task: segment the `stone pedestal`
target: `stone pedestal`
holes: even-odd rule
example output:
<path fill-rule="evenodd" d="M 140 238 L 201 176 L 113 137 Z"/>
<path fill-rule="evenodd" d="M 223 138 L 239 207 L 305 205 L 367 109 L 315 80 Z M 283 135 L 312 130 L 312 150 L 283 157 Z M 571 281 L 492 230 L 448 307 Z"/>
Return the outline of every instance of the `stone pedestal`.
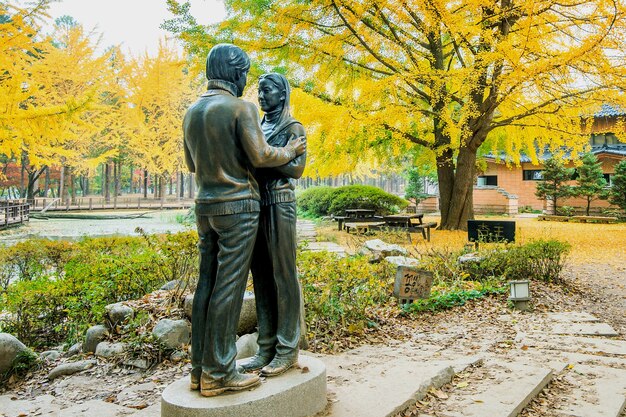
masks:
<path fill-rule="evenodd" d="M 265 379 L 261 385 L 251 390 L 227 393 L 214 397 L 207 398 L 200 395 L 199 391 L 190 391 L 189 386 L 189 377 L 182 378 L 168 386 L 162 394 L 161 407 L 161 417 L 307 417 L 312 416 L 324 409 L 327 403 L 326 394 L 326 367 L 320 360 L 300 354 L 298 366 L 279 376 Z"/>

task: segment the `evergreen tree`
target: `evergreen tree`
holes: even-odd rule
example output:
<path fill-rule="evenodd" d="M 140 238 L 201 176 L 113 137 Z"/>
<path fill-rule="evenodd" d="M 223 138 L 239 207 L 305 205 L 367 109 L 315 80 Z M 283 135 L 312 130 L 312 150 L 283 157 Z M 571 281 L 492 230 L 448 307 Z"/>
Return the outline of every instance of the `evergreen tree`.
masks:
<path fill-rule="evenodd" d="M 428 196 L 424 192 L 424 182 L 425 176 L 421 174 L 420 170 L 416 167 L 412 167 L 406 170 L 405 174 L 407 181 L 405 191 L 405 199 L 414 202 L 416 206 L 423 200 Z"/>
<path fill-rule="evenodd" d="M 554 156 L 544 162 L 543 179 L 537 183 L 535 195 L 540 198 L 553 201 L 553 214 L 557 214 L 557 203 L 558 199 L 568 197 L 572 195 L 572 187 L 566 183 L 570 181 L 574 173 L 574 169 L 566 168 L 563 164 L 561 160 Z"/>
<path fill-rule="evenodd" d="M 588 153 L 582 156 L 582 165 L 577 168 L 578 173 L 577 184 L 572 191 L 574 196 L 585 198 L 587 202 L 586 209 L 586 215 L 589 216 L 591 201 L 601 198 L 605 195 L 604 190 L 607 184 L 602 171 L 601 164 L 593 153 Z"/>
<path fill-rule="evenodd" d="M 617 206 L 626 211 L 626 160 L 623 160 L 615 166 L 615 172 L 612 178 L 612 185 L 609 194 L 609 202 Z"/>

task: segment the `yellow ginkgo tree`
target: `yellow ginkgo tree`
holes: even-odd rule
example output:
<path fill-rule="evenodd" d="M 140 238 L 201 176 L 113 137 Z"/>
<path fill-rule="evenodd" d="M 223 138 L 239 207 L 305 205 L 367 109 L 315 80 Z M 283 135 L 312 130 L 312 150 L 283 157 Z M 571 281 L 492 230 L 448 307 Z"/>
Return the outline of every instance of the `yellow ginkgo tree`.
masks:
<path fill-rule="evenodd" d="M 182 119 L 187 108 L 194 99 L 198 90 L 195 78 L 187 70 L 187 64 L 176 49 L 167 43 L 162 41 L 155 57 L 146 54 L 129 62 L 129 121 L 132 131 L 129 150 L 136 164 L 157 176 L 160 186 L 159 195 L 163 199 L 166 181 L 182 166 Z"/>
<path fill-rule="evenodd" d="M 216 42 L 232 42 L 242 46 L 262 69 L 284 71 L 297 87 L 293 95 L 295 115 L 309 130 L 309 152 L 311 165 L 336 161 L 334 165 L 347 169 L 353 167 L 352 159 L 371 159 L 376 153 L 403 154 L 413 145 L 427 149 L 436 165 L 440 195 L 441 225 L 442 229 L 464 229 L 473 216 L 472 197 L 478 150 L 485 142 L 518 158 L 521 151 L 536 158 L 536 149 L 566 145 L 580 149 L 587 138 L 580 121 L 593 113 L 602 102 L 624 103 L 626 5 L 620 0 L 418 0 L 225 0 L 229 16 L 225 22 L 209 27 L 198 26 L 185 3 L 168 0 L 170 10 L 178 16 L 165 25 L 178 35 L 199 58 Z"/>
<path fill-rule="evenodd" d="M 46 1 L 42 3 L 32 10 L 15 9 L 4 24 L 6 31 L 1 31 L 7 46 L 2 59 L 0 72 L 5 74 L 0 87 L 6 93 L 2 106 L 0 134 L 1 153 L 9 157 L 17 158 L 28 175 L 26 198 L 33 199 L 34 184 L 45 168 L 53 165 L 65 167 L 69 179 L 71 170 L 82 171 L 107 155 L 90 155 L 85 151 L 106 122 L 105 86 L 110 73 L 107 65 L 108 55 L 96 55 L 96 45 L 79 24 L 62 24 L 55 27 L 54 39 L 40 36 L 41 29 L 32 15 L 44 16 Z M 20 34 L 26 37 L 20 42 Z M 10 65 L 11 58 L 16 64 Z"/>

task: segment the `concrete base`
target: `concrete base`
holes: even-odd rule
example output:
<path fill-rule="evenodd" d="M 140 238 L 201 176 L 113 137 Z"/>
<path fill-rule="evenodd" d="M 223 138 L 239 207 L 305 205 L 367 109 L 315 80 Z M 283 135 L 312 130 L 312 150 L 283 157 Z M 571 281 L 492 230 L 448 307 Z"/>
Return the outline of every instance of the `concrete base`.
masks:
<path fill-rule="evenodd" d="M 214 397 L 207 398 L 200 395 L 199 391 L 190 391 L 189 386 L 189 377 L 182 378 L 168 386 L 162 394 L 161 407 L 161 417 L 253 417 L 307 417 L 312 416 L 324 409 L 327 403 L 326 394 L 326 367 L 320 360 L 300 354 L 298 366 L 279 376 L 265 379 L 260 386 L 251 390 L 227 393 Z"/>

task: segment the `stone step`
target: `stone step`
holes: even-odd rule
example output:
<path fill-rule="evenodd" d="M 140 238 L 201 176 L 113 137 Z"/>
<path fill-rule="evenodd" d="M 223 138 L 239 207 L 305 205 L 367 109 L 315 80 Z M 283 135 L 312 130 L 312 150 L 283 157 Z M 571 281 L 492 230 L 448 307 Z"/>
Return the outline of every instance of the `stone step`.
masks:
<path fill-rule="evenodd" d="M 454 374 L 479 361 L 479 357 L 468 357 L 458 360 L 442 361 L 404 350 L 404 345 L 397 348 L 373 349 L 371 357 L 363 353 L 364 347 L 357 349 L 358 353 L 346 352 L 339 355 L 324 356 L 322 360 L 327 364 L 328 388 L 331 403 L 328 415 L 332 417 L 382 417 L 391 416 L 405 409 L 426 396 L 430 389 L 437 388 L 450 381 Z"/>
<path fill-rule="evenodd" d="M 55 397 L 51 395 L 45 395 L 39 396 L 33 399 L 25 400 L 19 400 L 13 395 L 0 395 L 0 416 L 5 417 L 15 417 L 33 415 L 48 417 L 58 417 L 60 408 L 58 404 L 54 404 Z"/>
<path fill-rule="evenodd" d="M 336 243 L 332 242 L 309 242 L 306 249 L 312 251 L 324 251 L 331 252 L 343 255 L 345 255 L 345 248 Z"/>
<path fill-rule="evenodd" d="M 620 369 L 603 366 L 574 365 L 566 377 L 574 389 L 560 405 L 559 410 L 554 410 L 559 416 L 568 417 L 619 417 L 626 406 L 626 369 Z"/>
<path fill-rule="evenodd" d="M 591 335 L 594 336 L 605 336 L 612 337 L 619 336 L 619 333 L 614 330 L 609 324 L 605 323 L 583 322 L 565 322 L 554 324 L 549 333 L 556 334 L 561 334 L 583 336 Z"/>
<path fill-rule="evenodd" d="M 437 415 L 443 417 L 513 417 L 518 415 L 521 411 L 551 380 L 554 372 L 548 367 L 540 367 L 530 366 L 520 362 L 488 361 L 474 372 L 481 377 L 476 380 L 470 377 L 462 386 L 459 382 L 443 405 Z M 566 366 L 561 364 L 556 366 L 562 369 Z"/>
<path fill-rule="evenodd" d="M 596 322 L 601 322 L 598 318 L 588 313 L 584 312 L 560 312 L 556 313 L 546 313 L 545 315 L 549 320 L 557 322 L 587 322 L 591 323 Z"/>
<path fill-rule="evenodd" d="M 614 339 L 585 337 L 577 336 L 553 335 L 533 333 L 535 334 L 519 334 L 515 341 L 521 346 L 526 346 L 552 350 L 587 353 L 598 355 L 603 355 L 607 354 L 614 355 L 626 356 L 626 341 Z"/>

